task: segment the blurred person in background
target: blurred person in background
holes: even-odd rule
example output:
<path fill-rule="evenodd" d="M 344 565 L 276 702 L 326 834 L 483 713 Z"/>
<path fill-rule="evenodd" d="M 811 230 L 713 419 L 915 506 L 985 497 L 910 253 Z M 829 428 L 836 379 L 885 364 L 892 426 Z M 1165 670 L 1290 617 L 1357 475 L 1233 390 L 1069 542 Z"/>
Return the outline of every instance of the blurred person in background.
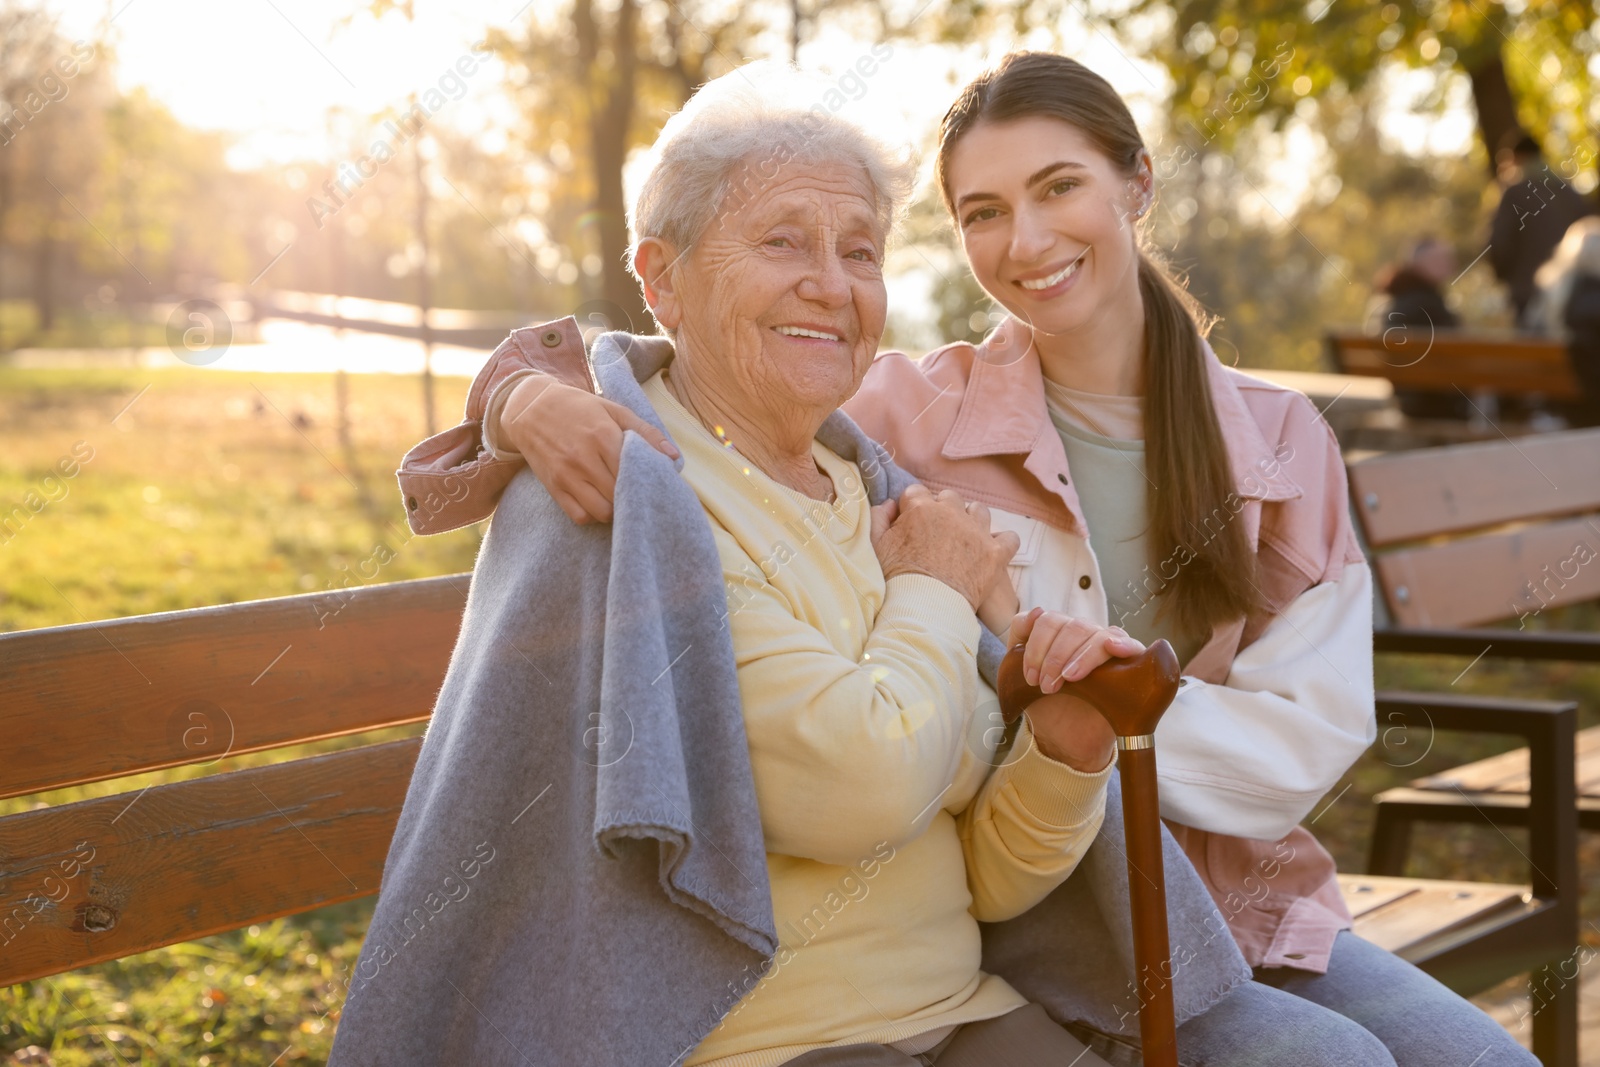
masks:
<path fill-rule="evenodd" d="M 1386 266 L 1378 275 L 1367 326 L 1368 332 L 1385 334 L 1396 328 L 1415 328 L 1431 341 L 1433 331 L 1454 329 L 1460 327 L 1460 319 L 1447 304 L 1442 289 L 1456 274 L 1457 260 L 1453 247 L 1437 236 L 1427 234 L 1413 244 L 1404 260 Z M 1397 387 L 1395 395 L 1401 411 L 1408 417 L 1466 419 L 1472 416 L 1471 404 L 1458 394 Z"/>
<path fill-rule="evenodd" d="M 1582 387 L 1584 396 L 1568 408 L 1568 420 L 1580 426 L 1600 426 L 1600 217 L 1592 216 L 1573 222 L 1552 257 L 1536 273 L 1537 292 L 1530 308 L 1530 318 L 1543 333 L 1565 340 L 1573 371 Z"/>
<path fill-rule="evenodd" d="M 1507 285 L 1518 329 L 1531 330 L 1538 328 L 1528 310 L 1536 290 L 1535 273 L 1552 255 L 1568 229 L 1577 220 L 1593 213 L 1595 207 L 1549 167 L 1538 142 L 1522 130 L 1513 130 L 1505 139 L 1497 158 L 1502 196 L 1492 223 L 1488 257 L 1497 277 Z"/>

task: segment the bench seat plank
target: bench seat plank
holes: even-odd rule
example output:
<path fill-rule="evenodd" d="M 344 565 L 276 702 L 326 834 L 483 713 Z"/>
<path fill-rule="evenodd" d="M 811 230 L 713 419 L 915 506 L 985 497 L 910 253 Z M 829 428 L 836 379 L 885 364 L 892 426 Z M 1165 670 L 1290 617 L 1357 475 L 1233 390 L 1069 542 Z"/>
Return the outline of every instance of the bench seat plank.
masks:
<path fill-rule="evenodd" d="M 1341 875 L 1340 888 L 1346 904 L 1353 918 L 1359 920 L 1365 914 L 1415 891 L 1415 887 L 1400 880 L 1383 880 L 1371 878 L 1356 878 L 1352 876 L 1348 885 L 1345 878 Z"/>
<path fill-rule="evenodd" d="M 1520 748 L 1414 780 L 1409 787 L 1417 789 L 1454 792 L 1458 789 L 1469 794 L 1491 793 L 1514 796 L 1526 796 L 1529 791 L 1529 754 L 1527 748 Z M 1577 787 L 1580 798 L 1600 799 L 1600 727 L 1591 727 L 1576 734 L 1577 766 Z"/>
<path fill-rule="evenodd" d="M 1355 918 L 1354 933 L 1398 955 L 1434 936 L 1503 911 L 1510 911 L 1529 901 L 1529 887 L 1473 882 L 1459 882 L 1357 875 L 1340 875 L 1340 889 Z M 1367 897 L 1378 900 L 1377 906 L 1368 906 Z"/>
<path fill-rule="evenodd" d="M 0 985 L 6 985 L 375 893 L 422 740 L 406 739 L 250 769 L 225 773 L 77 803 L 16 814 L 0 819 Z"/>
<path fill-rule="evenodd" d="M 57 788 L 428 719 L 459 630 L 470 578 L 460 575 L 0 635 L 0 736 L 6 737 L 7 757 L 0 771 L 0 799 Z"/>

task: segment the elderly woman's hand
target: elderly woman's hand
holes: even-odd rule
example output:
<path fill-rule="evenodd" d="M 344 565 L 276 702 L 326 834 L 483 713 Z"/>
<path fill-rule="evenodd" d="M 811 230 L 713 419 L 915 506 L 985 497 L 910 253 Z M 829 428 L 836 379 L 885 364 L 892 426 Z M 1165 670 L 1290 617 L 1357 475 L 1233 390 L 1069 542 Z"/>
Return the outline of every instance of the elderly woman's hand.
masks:
<path fill-rule="evenodd" d="M 954 490 L 941 490 L 937 495 L 918 483 L 907 488 L 898 502 L 888 501 L 873 508 L 873 544 L 886 579 L 902 574 L 923 574 L 936 578 L 963 595 L 976 611 L 1000 581 L 1006 580 L 1004 569 L 1021 544 L 1017 535 L 1009 531 L 991 534 L 989 510 L 980 503 L 967 503 Z"/>
<path fill-rule="evenodd" d="M 679 453 L 660 431 L 624 406 L 560 382 L 550 376 L 535 374 L 516 382 L 505 402 L 497 429 L 502 446 L 522 453 L 532 471 L 567 515 L 577 524 L 610 521 L 624 431 L 632 430 L 668 457 L 676 459 Z"/>

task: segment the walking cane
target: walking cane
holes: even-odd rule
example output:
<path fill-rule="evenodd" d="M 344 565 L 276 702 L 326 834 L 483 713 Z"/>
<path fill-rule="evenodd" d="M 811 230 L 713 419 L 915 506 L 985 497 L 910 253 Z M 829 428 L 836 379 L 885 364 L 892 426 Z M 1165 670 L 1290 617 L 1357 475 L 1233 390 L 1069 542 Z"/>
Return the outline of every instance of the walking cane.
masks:
<path fill-rule="evenodd" d="M 1174 1009 L 1154 740 L 1155 727 L 1177 693 L 1180 671 L 1176 655 L 1166 640 L 1159 640 L 1137 657 L 1108 661 L 1077 682 L 1065 682 L 1058 692 L 1087 702 L 1105 718 L 1116 734 L 1125 830 L 1137 987 L 1140 992 L 1139 1024 L 1144 1067 L 1177 1067 Z M 998 694 L 1004 719 L 1008 724 L 1044 693 L 1026 682 L 1023 667 L 1024 644 L 1009 649 L 998 671 Z"/>

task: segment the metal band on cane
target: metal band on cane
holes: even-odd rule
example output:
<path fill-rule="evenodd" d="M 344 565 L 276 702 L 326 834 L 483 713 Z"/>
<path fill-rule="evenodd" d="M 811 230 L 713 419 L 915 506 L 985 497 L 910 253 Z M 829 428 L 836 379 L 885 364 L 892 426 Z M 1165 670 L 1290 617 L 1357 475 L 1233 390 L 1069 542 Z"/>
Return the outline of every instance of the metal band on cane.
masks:
<path fill-rule="evenodd" d="M 1122 751 L 1150 749 L 1154 747 L 1154 734 L 1142 734 L 1140 735 L 1117 736 L 1116 740 L 1117 748 Z"/>

